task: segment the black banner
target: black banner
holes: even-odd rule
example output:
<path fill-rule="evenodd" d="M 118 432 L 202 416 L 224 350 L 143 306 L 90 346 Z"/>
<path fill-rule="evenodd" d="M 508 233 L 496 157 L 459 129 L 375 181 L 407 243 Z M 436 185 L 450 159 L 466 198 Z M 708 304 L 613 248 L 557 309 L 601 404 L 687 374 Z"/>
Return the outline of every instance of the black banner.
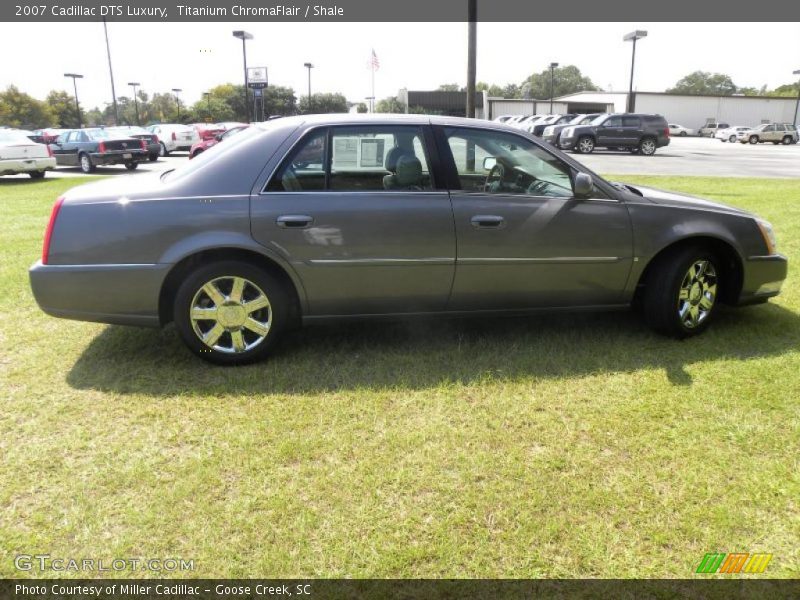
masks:
<path fill-rule="evenodd" d="M 105 19 L 109 21 L 192 22 L 285 22 L 289 21 L 330 22 L 458 22 L 467 20 L 467 0 L 323 0 L 299 2 L 295 0 L 3 0 L 0 4 L 0 21 L 55 22 L 86 21 Z M 669 2 L 632 0 L 575 0 L 571 2 L 536 2 L 529 0 L 478 0 L 478 20 L 489 22 L 556 22 L 560 21 L 609 22 L 617 21 L 770 22 L 800 21 L 800 3 L 783 0 L 762 0 L 755 2 L 740 0 L 673 0 Z M 564 43 L 569 43 L 569 31 L 565 29 Z"/>
<path fill-rule="evenodd" d="M 274 600 L 292 598 L 303 600 L 418 600 L 444 599 L 451 600 L 476 600 L 548 598 L 570 600 L 603 598 L 622 600 L 661 600 L 685 598 L 696 600 L 788 600 L 800 597 L 800 581 L 741 578 L 731 579 L 645 580 L 329 580 L 213 580 L 83 579 L 36 580 L 32 579 L 0 580 L 0 600 L 55 600 L 68 598 L 72 600 L 148 600 L 152 599 L 191 600 Z"/>

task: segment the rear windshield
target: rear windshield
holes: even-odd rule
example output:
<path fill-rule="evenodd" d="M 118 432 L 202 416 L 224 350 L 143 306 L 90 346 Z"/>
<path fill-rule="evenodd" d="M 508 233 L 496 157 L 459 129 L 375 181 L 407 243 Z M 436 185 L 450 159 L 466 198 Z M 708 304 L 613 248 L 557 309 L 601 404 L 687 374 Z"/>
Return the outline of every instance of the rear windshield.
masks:
<path fill-rule="evenodd" d="M 16 131 L 0 131 L 0 143 L 30 143 L 31 141 L 24 133 Z"/>

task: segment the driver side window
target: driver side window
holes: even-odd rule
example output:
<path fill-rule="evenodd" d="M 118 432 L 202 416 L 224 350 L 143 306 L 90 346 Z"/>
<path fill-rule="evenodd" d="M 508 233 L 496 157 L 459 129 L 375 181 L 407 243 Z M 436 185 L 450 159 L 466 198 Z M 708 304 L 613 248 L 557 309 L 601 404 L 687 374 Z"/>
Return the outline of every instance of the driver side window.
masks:
<path fill-rule="evenodd" d="M 454 160 L 461 190 L 493 194 L 562 197 L 572 197 L 571 167 L 529 140 L 511 134 L 475 129 L 445 128 L 445 136 Z"/>

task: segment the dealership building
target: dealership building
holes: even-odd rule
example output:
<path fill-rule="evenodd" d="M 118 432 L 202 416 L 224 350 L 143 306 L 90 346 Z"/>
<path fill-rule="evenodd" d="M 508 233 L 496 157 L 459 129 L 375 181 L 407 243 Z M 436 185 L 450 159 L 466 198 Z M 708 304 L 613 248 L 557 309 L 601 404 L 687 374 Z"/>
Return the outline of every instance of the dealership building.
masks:
<path fill-rule="evenodd" d="M 797 103 L 797 98 L 770 96 L 746 96 L 690 95 L 659 92 L 634 92 L 632 100 L 635 112 L 661 114 L 670 122 L 696 129 L 710 122 L 720 122 L 736 125 L 751 126 L 771 122 L 788 123 L 794 122 Z M 627 92 L 607 92 L 585 91 L 554 98 L 552 102 L 548 99 L 508 99 L 491 97 L 485 92 L 475 93 L 476 117 L 490 120 L 502 115 L 543 114 L 554 113 L 625 112 L 628 96 Z M 467 92 L 399 90 L 398 100 L 412 110 L 429 113 L 463 117 Z"/>

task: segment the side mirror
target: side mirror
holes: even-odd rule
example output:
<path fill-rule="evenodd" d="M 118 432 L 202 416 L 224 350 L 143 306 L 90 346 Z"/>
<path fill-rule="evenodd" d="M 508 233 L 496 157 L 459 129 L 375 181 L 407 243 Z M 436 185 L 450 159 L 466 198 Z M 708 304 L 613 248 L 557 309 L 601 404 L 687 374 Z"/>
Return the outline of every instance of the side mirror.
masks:
<path fill-rule="evenodd" d="M 483 169 L 486 171 L 491 171 L 497 163 L 497 159 L 494 157 L 486 157 L 483 161 Z"/>
<path fill-rule="evenodd" d="M 573 190 L 575 197 L 584 198 L 589 197 L 593 189 L 593 180 L 591 176 L 580 171 L 575 177 Z"/>

